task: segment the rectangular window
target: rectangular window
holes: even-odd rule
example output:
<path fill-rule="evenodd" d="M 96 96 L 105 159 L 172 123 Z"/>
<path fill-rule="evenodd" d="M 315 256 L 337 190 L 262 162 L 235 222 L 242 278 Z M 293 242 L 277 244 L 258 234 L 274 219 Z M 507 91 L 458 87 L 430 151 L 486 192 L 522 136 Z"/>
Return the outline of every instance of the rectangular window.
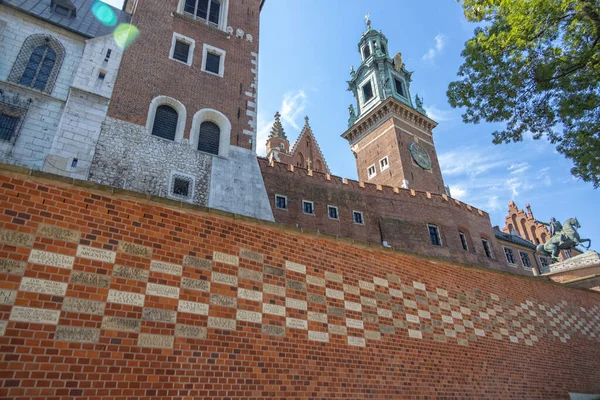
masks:
<path fill-rule="evenodd" d="M 434 225 L 428 225 L 429 234 L 430 238 L 431 244 L 435 246 L 442 246 L 441 239 L 438 227 Z"/>
<path fill-rule="evenodd" d="M 225 63 L 226 51 L 209 45 L 205 43 L 203 46 L 203 52 L 202 71 L 217 75 L 224 78 Z"/>
<path fill-rule="evenodd" d="M 175 47 L 174 45 L 173 56 L 172 54 L 173 59 L 180 61 L 187 64 L 188 63 L 190 48 L 190 44 L 179 40 L 176 40 Z"/>
<path fill-rule="evenodd" d="M 482 238 L 482 243 L 486 257 L 491 259 L 492 257 L 492 255 L 488 240 Z"/>
<path fill-rule="evenodd" d="M 364 103 L 366 103 L 372 99 L 374 97 L 372 84 L 373 83 L 369 82 L 362 87 Z"/>
<path fill-rule="evenodd" d="M 403 97 L 407 97 L 406 96 L 403 83 L 399 78 L 395 78 L 394 80 L 395 84 L 395 89 L 397 93 L 398 94 Z"/>
<path fill-rule="evenodd" d="M 303 205 L 303 213 L 305 214 L 314 215 L 314 202 L 310 201 L 306 201 L 304 199 L 302 203 Z"/>
<path fill-rule="evenodd" d="M 5 141 L 11 141 L 16 133 L 19 124 L 20 118 L 4 114 L 0 114 L 0 140 Z"/>
<path fill-rule="evenodd" d="M 205 70 L 209 72 L 211 72 L 215 74 L 219 74 L 220 70 L 220 55 L 208 52 L 206 56 Z"/>
<path fill-rule="evenodd" d="M 363 55 L 365 60 L 370 57 L 371 53 L 370 47 L 368 43 L 364 48 L 363 51 Z"/>
<path fill-rule="evenodd" d="M 568 250 L 564 250 L 563 252 L 565 260 L 566 259 L 570 259 L 571 257 L 571 253 L 569 249 Z"/>
<path fill-rule="evenodd" d="M 468 245 L 466 236 L 463 232 L 459 232 L 459 234 L 461 242 L 463 249 L 463 250 L 468 251 Z"/>
<path fill-rule="evenodd" d="M 511 248 L 504 247 L 504 249 L 506 260 L 508 263 L 513 265 L 516 264 L 515 261 L 513 251 Z"/>
<path fill-rule="evenodd" d="M 275 197 L 275 202 L 276 208 L 281 209 L 287 209 L 287 196 L 277 195 Z"/>
<path fill-rule="evenodd" d="M 333 219 L 338 220 L 339 218 L 338 207 L 332 206 L 328 206 L 328 215 L 330 219 Z"/>
<path fill-rule="evenodd" d="M 353 211 L 353 220 L 355 224 L 364 224 L 364 222 L 363 213 L 359 211 Z"/>
<path fill-rule="evenodd" d="M 524 268 L 528 269 L 532 269 L 532 266 L 530 261 L 529 256 L 527 253 L 520 251 L 519 254 Z"/>
<path fill-rule="evenodd" d="M 548 267 L 549 266 L 549 262 L 547 258 L 545 257 L 540 256 L 539 258 L 541 266 L 544 268 Z"/>
<path fill-rule="evenodd" d="M 389 166 L 388 156 L 387 158 L 387 156 L 380 160 L 380 167 L 381 171 L 382 171 L 386 170 Z"/>
<path fill-rule="evenodd" d="M 174 180 L 173 187 L 173 194 L 177 196 L 187 197 L 189 196 L 190 186 L 190 181 L 186 179 L 175 178 Z"/>
<path fill-rule="evenodd" d="M 375 165 L 373 165 L 368 168 L 368 178 L 370 179 L 376 176 L 376 169 Z"/>

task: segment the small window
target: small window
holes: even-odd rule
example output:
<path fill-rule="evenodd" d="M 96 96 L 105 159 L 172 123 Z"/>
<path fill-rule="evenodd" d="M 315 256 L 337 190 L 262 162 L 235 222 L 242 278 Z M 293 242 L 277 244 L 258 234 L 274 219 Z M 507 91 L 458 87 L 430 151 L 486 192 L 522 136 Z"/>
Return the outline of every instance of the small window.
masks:
<path fill-rule="evenodd" d="M 564 257 L 566 259 L 570 259 L 571 257 L 571 253 L 570 249 L 568 249 L 563 251 Z"/>
<path fill-rule="evenodd" d="M 364 103 L 366 103 L 372 99 L 374 97 L 372 84 L 373 83 L 369 82 L 363 86 L 363 88 L 362 86 Z"/>
<path fill-rule="evenodd" d="M 305 214 L 314 215 L 314 203 L 311 201 L 307 201 L 303 200 L 302 205 L 303 203 L 303 213 Z"/>
<path fill-rule="evenodd" d="M 203 46 L 203 52 L 202 71 L 208 73 L 217 75 L 220 77 L 224 77 L 225 61 L 226 51 L 209 45 L 205 43 Z"/>
<path fill-rule="evenodd" d="M 386 48 L 385 44 L 381 43 L 381 50 L 384 55 L 386 55 L 387 54 L 386 49 Z"/>
<path fill-rule="evenodd" d="M 547 258 L 545 257 L 540 256 L 539 258 L 541 266 L 544 268 L 548 267 L 549 266 L 549 262 Z"/>
<path fill-rule="evenodd" d="M 380 160 L 380 167 L 381 171 L 382 171 L 386 170 L 389 166 L 389 163 L 387 155 L 386 157 Z"/>
<path fill-rule="evenodd" d="M 178 115 L 177 111 L 168 105 L 162 105 L 157 107 L 152 131 L 152 135 L 165 139 L 173 141 L 175 140 L 176 133 L 178 120 Z"/>
<path fill-rule="evenodd" d="M 365 60 L 370 57 L 371 53 L 370 46 L 368 44 L 364 46 L 363 52 L 364 60 Z"/>
<path fill-rule="evenodd" d="M 428 225 L 429 234 L 430 238 L 431 244 L 435 246 L 440 246 L 442 245 L 441 240 L 439 229 L 437 226 L 433 225 Z"/>
<path fill-rule="evenodd" d="M 0 114 L 0 141 L 12 141 L 16 135 L 17 129 L 19 125 L 20 119 L 19 117 L 11 116 L 4 114 Z"/>
<path fill-rule="evenodd" d="M 195 180 L 193 176 L 180 173 L 172 173 L 171 176 L 170 187 L 170 191 L 169 196 L 177 199 L 184 200 L 192 200 L 193 196 L 194 188 L 194 184 Z"/>
<path fill-rule="evenodd" d="M 100 81 L 104 81 L 106 77 L 106 72 L 102 71 L 100 71 L 98 75 L 98 80 Z"/>
<path fill-rule="evenodd" d="M 376 169 L 375 165 L 371 165 L 368 169 L 368 178 L 370 179 L 376 176 Z"/>
<path fill-rule="evenodd" d="M 275 197 L 275 202 L 276 208 L 281 209 L 287 209 L 287 196 L 277 195 Z"/>
<path fill-rule="evenodd" d="M 364 223 L 363 213 L 359 211 L 353 211 L 353 220 L 355 224 L 358 224 L 363 225 Z"/>
<path fill-rule="evenodd" d="M 339 219 L 338 207 L 332 206 L 328 206 L 328 215 L 330 219 L 340 220 Z"/>
<path fill-rule="evenodd" d="M 404 85 L 402 81 L 398 78 L 394 78 L 395 86 L 396 93 L 403 97 L 406 97 L 406 93 L 404 89 Z"/>
<path fill-rule="evenodd" d="M 112 50 L 110 49 L 108 49 L 104 60 L 106 62 L 108 62 L 111 56 L 112 52 Z"/>
<path fill-rule="evenodd" d="M 486 257 L 488 258 L 492 258 L 492 255 L 488 240 L 486 239 L 482 239 L 482 243 Z"/>
<path fill-rule="evenodd" d="M 519 254 L 524 268 L 528 269 L 532 269 L 532 266 L 530 261 L 529 256 L 527 253 L 520 251 Z"/>
<path fill-rule="evenodd" d="M 206 121 L 201 124 L 200 129 L 198 146 L 198 150 L 204 152 L 216 155 L 220 154 L 219 153 L 220 141 L 220 130 L 219 126 L 214 123 L 209 121 Z"/>
<path fill-rule="evenodd" d="M 188 180 L 177 178 L 174 179 L 173 188 L 173 194 L 179 196 L 188 197 L 189 195 L 190 187 L 190 183 Z"/>
<path fill-rule="evenodd" d="M 182 41 L 180 40 L 176 40 L 176 41 L 173 52 L 172 58 L 187 64 L 188 63 L 190 48 L 190 44 Z"/>
<path fill-rule="evenodd" d="M 207 71 L 216 74 L 220 74 L 220 59 L 222 57 L 218 54 L 208 52 L 206 56 L 205 69 Z"/>
<path fill-rule="evenodd" d="M 466 236 L 463 232 L 459 232 L 459 234 L 463 250 L 468 251 L 468 245 Z"/>
<path fill-rule="evenodd" d="M 504 249 L 506 260 L 508 263 L 513 265 L 516 264 L 514 257 L 513 250 L 510 248 L 504 247 Z"/>
<path fill-rule="evenodd" d="M 72 160 L 71 167 L 72 168 L 76 168 L 78 164 L 78 160 L 79 159 L 75 158 Z"/>

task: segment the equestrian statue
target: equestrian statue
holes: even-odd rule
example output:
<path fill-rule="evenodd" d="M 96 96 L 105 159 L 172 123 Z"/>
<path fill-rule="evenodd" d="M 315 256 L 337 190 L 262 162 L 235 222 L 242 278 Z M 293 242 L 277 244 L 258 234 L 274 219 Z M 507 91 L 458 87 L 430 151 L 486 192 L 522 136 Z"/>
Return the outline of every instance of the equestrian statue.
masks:
<path fill-rule="evenodd" d="M 549 223 L 538 221 L 534 221 L 549 227 L 551 234 L 550 239 L 545 243 L 537 246 L 537 251 L 546 256 L 551 258 L 555 261 L 560 261 L 559 257 L 558 257 L 560 250 L 574 249 L 579 245 L 583 243 L 588 243 L 586 250 L 591 247 L 591 239 L 581 239 L 577 231 L 581 226 L 577 218 L 569 218 L 562 224 L 553 217 Z"/>

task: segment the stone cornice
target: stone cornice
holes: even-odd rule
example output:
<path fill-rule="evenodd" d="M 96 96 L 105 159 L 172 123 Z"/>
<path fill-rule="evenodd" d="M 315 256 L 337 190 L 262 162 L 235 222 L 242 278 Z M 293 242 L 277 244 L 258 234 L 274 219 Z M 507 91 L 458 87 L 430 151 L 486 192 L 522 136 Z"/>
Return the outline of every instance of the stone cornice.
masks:
<path fill-rule="evenodd" d="M 352 143 L 366 134 L 374 127 L 387 118 L 394 116 L 432 134 L 433 129 L 438 125 L 436 122 L 424 115 L 394 98 L 390 97 L 368 113 L 360 118 L 356 123 L 340 136 Z"/>

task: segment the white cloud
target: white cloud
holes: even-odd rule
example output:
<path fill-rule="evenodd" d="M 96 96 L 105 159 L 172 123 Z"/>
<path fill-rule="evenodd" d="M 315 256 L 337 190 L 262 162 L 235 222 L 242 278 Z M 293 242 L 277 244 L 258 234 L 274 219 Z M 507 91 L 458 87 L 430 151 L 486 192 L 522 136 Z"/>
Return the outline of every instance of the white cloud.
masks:
<path fill-rule="evenodd" d="M 524 163 L 513 164 L 507 169 L 510 171 L 511 175 L 520 175 L 530 169 L 530 166 L 528 162 L 522 162 Z"/>
<path fill-rule="evenodd" d="M 435 45 L 431 48 L 424 54 L 422 58 L 423 62 L 433 64 L 435 59 L 444 49 L 447 41 L 446 37 L 442 34 L 438 34 L 435 38 Z"/>
<path fill-rule="evenodd" d="M 455 176 L 466 175 L 473 178 L 490 170 L 501 167 L 505 167 L 507 163 L 506 158 L 501 153 L 497 152 L 490 154 L 473 147 L 464 147 L 450 152 L 444 153 L 439 155 L 439 160 L 442 170 L 443 176 Z"/>
<path fill-rule="evenodd" d="M 497 195 L 493 195 L 488 198 L 487 207 L 489 211 L 497 211 L 501 209 L 501 207 L 498 200 L 498 196 Z"/>
<path fill-rule="evenodd" d="M 440 109 L 435 106 L 424 106 L 425 110 L 430 118 L 437 122 L 443 122 L 453 120 L 457 117 L 452 110 L 444 110 Z"/>
<path fill-rule="evenodd" d="M 452 198 L 464 201 L 467 197 L 468 193 L 467 189 L 461 186 L 455 185 L 450 185 L 450 193 Z"/>

